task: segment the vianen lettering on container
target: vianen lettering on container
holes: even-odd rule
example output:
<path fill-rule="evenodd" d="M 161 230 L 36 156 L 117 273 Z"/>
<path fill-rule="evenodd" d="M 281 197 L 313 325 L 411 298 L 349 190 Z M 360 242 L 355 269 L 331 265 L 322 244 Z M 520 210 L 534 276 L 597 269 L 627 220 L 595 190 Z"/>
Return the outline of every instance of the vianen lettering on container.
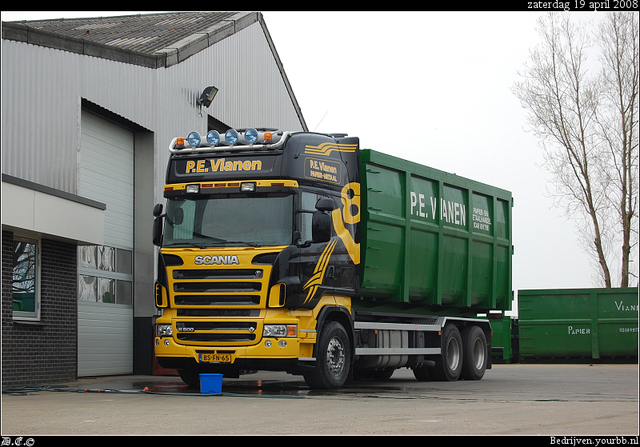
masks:
<path fill-rule="evenodd" d="M 442 199 L 440 201 L 440 207 L 438 210 L 438 200 L 435 196 L 426 198 L 424 194 L 410 191 L 410 215 L 433 220 L 439 217 L 445 222 L 461 226 L 466 226 L 467 217 L 465 204 L 454 201 Z"/>

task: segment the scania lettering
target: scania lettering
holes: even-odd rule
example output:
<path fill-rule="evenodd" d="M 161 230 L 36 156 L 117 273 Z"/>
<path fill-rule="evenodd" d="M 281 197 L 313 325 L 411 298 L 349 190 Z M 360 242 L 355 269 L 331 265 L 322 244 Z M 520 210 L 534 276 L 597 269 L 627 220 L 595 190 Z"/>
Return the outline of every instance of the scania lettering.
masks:
<path fill-rule="evenodd" d="M 226 264 L 224 265 L 231 264 L 239 264 L 238 257 L 234 255 L 230 256 L 196 256 L 193 262 L 197 265 L 201 265 L 203 264 L 210 265 L 217 264 L 215 265 Z"/>
<path fill-rule="evenodd" d="M 347 380 L 389 378 L 397 368 L 411 368 L 417 380 L 480 380 L 491 366 L 491 320 L 478 317 L 479 313 L 501 318 L 504 311 L 511 309 L 511 219 L 512 200 L 510 192 L 359 146 L 359 138 L 346 135 L 280 131 L 271 129 L 232 129 L 223 135 L 211 130 L 203 139 L 196 131 L 170 142 L 163 204 L 156 204 L 153 240 L 159 248 L 155 299 L 157 308 L 155 354 L 160 367 L 178 370 L 184 382 L 197 387 L 200 373 L 215 372 L 234 378 L 244 371 L 269 370 L 301 375 L 312 389 L 341 388 Z M 416 144 L 407 135 L 407 144 Z"/>

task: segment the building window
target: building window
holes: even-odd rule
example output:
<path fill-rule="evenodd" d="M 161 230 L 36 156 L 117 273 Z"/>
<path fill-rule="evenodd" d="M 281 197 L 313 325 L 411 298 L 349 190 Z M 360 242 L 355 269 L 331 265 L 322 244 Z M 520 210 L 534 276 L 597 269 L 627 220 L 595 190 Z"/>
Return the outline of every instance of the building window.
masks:
<path fill-rule="evenodd" d="M 133 282 L 132 261 L 132 251 L 108 246 L 78 246 L 78 300 L 84 301 L 132 306 L 132 286 Z"/>
<path fill-rule="evenodd" d="M 13 308 L 13 318 L 17 320 L 40 320 L 40 253 L 38 240 L 18 237 L 14 237 L 13 244 L 12 258 L 13 272 L 12 288 Z"/>

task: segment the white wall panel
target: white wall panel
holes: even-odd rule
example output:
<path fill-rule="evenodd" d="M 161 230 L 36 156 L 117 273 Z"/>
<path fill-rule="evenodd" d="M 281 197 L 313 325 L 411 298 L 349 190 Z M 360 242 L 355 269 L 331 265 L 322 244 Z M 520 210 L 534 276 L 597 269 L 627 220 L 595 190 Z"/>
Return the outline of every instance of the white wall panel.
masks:
<path fill-rule="evenodd" d="M 81 125 L 80 178 L 80 195 L 106 204 L 105 217 L 105 245 L 127 248 L 132 249 L 134 245 L 133 237 L 134 151 L 134 143 L 133 133 L 92 113 L 84 111 L 82 115 Z"/>
<path fill-rule="evenodd" d="M 125 248 L 132 250 L 134 246 L 133 234 L 134 194 L 134 137 L 132 132 L 114 123 L 87 111 L 81 111 L 80 181 L 79 188 L 80 195 L 106 204 L 104 230 L 104 245 Z M 78 300 L 78 368 L 80 376 L 114 374 L 129 374 L 133 372 L 133 307 L 108 303 L 90 302 Z"/>
<path fill-rule="evenodd" d="M 79 377 L 90 376 L 125 374 L 131 374 L 133 370 L 133 312 L 131 306 L 125 306 L 113 304 L 97 303 L 78 301 L 78 373 Z"/>

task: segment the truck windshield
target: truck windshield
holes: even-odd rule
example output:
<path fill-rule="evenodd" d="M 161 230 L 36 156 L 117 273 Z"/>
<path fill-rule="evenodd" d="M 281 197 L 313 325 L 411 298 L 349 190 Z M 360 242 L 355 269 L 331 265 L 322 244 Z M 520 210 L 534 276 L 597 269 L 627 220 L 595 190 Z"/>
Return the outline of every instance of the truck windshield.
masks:
<path fill-rule="evenodd" d="M 167 209 L 163 242 L 163 247 L 205 247 L 243 245 L 256 246 L 278 246 L 291 244 L 293 227 L 293 195 L 269 195 L 261 194 L 257 195 L 234 197 L 206 196 L 171 198 L 167 199 Z"/>

